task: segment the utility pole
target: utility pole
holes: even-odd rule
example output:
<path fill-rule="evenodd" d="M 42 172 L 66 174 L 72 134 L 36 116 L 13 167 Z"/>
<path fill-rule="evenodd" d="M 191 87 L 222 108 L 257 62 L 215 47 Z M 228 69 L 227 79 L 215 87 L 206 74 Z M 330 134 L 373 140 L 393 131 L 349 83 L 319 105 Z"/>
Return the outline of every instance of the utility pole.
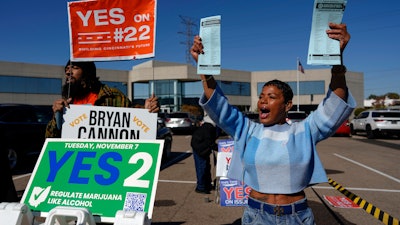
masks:
<path fill-rule="evenodd" d="M 186 39 L 185 41 L 180 42 L 180 44 L 182 44 L 186 45 L 185 53 L 186 59 L 186 63 L 190 64 L 195 65 L 195 63 L 191 56 L 190 51 L 190 49 L 192 45 L 194 35 L 198 33 L 198 27 L 191 18 L 185 16 L 179 15 L 179 16 L 181 19 L 181 23 L 185 25 L 185 31 L 181 31 L 177 33 L 185 35 Z"/>

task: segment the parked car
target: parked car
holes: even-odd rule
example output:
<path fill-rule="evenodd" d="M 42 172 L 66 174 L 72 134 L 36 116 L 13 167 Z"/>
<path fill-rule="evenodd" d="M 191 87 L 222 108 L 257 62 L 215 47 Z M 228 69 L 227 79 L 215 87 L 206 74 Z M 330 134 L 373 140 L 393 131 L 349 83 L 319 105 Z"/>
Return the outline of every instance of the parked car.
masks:
<path fill-rule="evenodd" d="M 20 166 L 22 167 L 33 166 L 43 146 L 45 139 L 45 131 L 47 123 L 52 117 L 52 110 L 51 106 L 38 106 L 22 104 L 0 104 L 0 130 L 2 150 L 7 150 L 11 169 L 14 169 Z"/>
<path fill-rule="evenodd" d="M 164 119 L 163 119 L 159 116 L 157 120 L 157 139 L 165 140 L 164 141 L 164 143 L 162 157 L 162 162 L 166 162 L 169 158 L 171 154 L 173 137 L 173 134 L 170 128 L 165 126 L 165 124 Z"/>
<path fill-rule="evenodd" d="M 351 135 L 350 123 L 348 119 L 344 121 L 341 125 L 336 131 L 334 135 L 335 136 L 343 136 L 350 137 Z"/>
<path fill-rule="evenodd" d="M 303 111 L 289 111 L 287 117 L 287 122 L 292 123 L 301 121 L 305 119 L 308 115 L 308 114 Z"/>
<path fill-rule="evenodd" d="M 174 131 L 185 131 L 192 132 L 196 126 L 195 124 L 195 120 L 191 117 L 190 113 L 186 112 L 173 112 L 168 114 L 167 113 L 165 120 L 165 126 L 171 128 L 173 132 Z"/>
<path fill-rule="evenodd" d="M 368 110 L 362 112 L 356 117 L 351 121 L 350 126 L 351 132 L 353 135 L 359 132 L 366 132 L 366 135 L 369 139 L 381 136 L 386 136 L 396 134 L 399 138 L 400 134 L 400 111 L 380 110 Z"/>

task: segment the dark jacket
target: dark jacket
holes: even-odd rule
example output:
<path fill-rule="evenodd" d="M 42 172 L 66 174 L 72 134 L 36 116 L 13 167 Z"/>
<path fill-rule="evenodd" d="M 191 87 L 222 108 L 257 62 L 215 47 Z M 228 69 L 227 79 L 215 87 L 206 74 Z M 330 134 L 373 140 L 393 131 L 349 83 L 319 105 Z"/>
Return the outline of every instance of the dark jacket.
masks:
<path fill-rule="evenodd" d="M 215 142 L 217 138 L 217 136 L 216 127 L 209 123 L 204 123 L 192 133 L 191 146 L 193 150 L 193 152 L 197 154 L 202 157 L 208 157 L 211 152 L 211 150 L 217 150 L 217 146 Z"/>

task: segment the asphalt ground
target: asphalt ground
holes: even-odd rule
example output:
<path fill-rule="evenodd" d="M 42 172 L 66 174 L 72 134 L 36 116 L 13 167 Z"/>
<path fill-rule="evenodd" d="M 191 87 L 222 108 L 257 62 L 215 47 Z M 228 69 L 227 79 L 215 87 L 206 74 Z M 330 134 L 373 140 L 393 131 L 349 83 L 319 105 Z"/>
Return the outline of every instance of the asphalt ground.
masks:
<path fill-rule="evenodd" d="M 371 204 L 387 216 L 399 219 L 400 213 L 400 183 L 393 176 L 400 177 L 398 166 L 400 143 L 400 139 L 378 140 L 370 142 L 361 136 L 351 137 L 333 137 L 318 144 L 317 148 L 324 164 L 329 178 L 339 183 L 340 186 Z M 240 220 L 243 212 L 243 207 L 225 207 L 220 205 L 218 201 L 219 192 L 214 190 L 210 195 L 195 193 L 195 176 L 194 161 L 188 143 L 190 136 L 177 136 L 174 140 L 174 150 L 179 152 L 177 157 L 161 170 L 153 215 L 152 224 L 241 224 Z M 314 213 L 316 223 L 325 225 L 338 224 L 350 225 L 355 224 L 372 225 L 385 224 L 382 219 L 370 214 L 364 209 L 352 206 L 348 208 L 334 207 L 323 197 L 330 196 L 337 198 L 346 198 L 346 196 L 328 183 L 324 183 L 305 189 L 309 204 Z M 358 151 L 366 153 L 360 161 L 373 159 L 379 164 L 386 163 L 387 170 L 377 175 L 364 170 L 364 168 L 347 162 L 331 154 L 355 155 L 360 158 Z M 366 154 L 370 151 L 379 151 L 386 152 L 386 155 L 382 154 L 382 159 L 377 156 Z M 391 171 L 393 180 L 388 179 L 384 175 L 387 171 Z M 357 179 L 363 179 L 366 186 Z"/>

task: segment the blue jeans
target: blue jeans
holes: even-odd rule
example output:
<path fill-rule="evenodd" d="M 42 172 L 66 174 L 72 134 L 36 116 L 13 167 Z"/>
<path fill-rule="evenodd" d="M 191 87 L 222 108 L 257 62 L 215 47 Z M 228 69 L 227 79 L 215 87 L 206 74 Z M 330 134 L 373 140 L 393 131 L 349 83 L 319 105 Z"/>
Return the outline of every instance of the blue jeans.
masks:
<path fill-rule="evenodd" d="M 253 208 L 249 206 L 246 206 L 243 214 L 242 221 L 242 225 L 315 225 L 314 218 L 312 211 L 309 207 L 304 210 L 298 211 L 291 214 L 283 215 L 278 215 L 270 214 L 262 210 Z M 295 203 L 300 203 L 306 201 L 305 197 L 304 199 L 298 201 Z M 257 200 L 253 198 L 254 201 L 261 202 Z M 266 204 L 268 203 L 263 203 Z"/>
<path fill-rule="evenodd" d="M 210 157 L 203 158 L 198 155 L 194 152 L 193 153 L 193 154 L 195 165 L 197 181 L 197 186 L 195 187 L 199 190 L 204 191 L 209 191 L 212 189 L 211 186 L 211 168 Z"/>

